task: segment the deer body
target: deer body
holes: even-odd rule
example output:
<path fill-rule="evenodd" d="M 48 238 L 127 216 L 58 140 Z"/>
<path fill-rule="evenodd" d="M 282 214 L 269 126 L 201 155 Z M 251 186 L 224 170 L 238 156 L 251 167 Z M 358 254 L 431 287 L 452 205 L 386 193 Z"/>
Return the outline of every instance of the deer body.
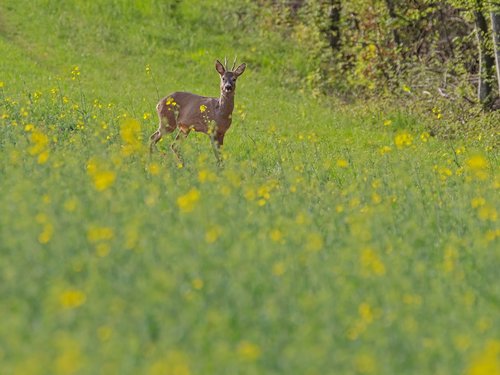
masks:
<path fill-rule="evenodd" d="M 171 133 L 176 129 L 179 129 L 179 133 L 172 144 L 171 149 L 181 163 L 180 155 L 174 144 L 182 134 L 186 138 L 191 130 L 204 133 L 209 135 L 217 158 L 218 158 L 218 150 L 223 144 L 224 135 L 231 125 L 234 106 L 234 99 L 237 77 L 242 74 L 245 69 L 246 65 L 242 63 L 235 71 L 230 71 L 217 60 L 215 69 L 220 73 L 221 83 L 221 93 L 219 98 L 206 97 L 186 92 L 175 92 L 161 99 L 156 108 L 160 121 L 158 130 L 150 136 L 151 141 L 150 148 L 151 152 L 156 144 L 164 134 Z"/>

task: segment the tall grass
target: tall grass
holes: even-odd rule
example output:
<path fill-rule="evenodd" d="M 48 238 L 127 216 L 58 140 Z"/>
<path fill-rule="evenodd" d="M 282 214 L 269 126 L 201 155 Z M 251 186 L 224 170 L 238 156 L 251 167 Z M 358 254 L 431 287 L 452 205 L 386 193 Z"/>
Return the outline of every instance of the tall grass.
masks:
<path fill-rule="evenodd" d="M 500 288 L 498 282 L 498 156 L 493 137 L 444 141 L 429 136 L 426 118 L 416 118 L 382 105 L 348 106 L 303 94 L 276 72 L 288 59 L 300 69 L 298 53 L 275 35 L 235 34 L 235 22 L 219 1 L 204 1 L 196 11 L 189 2 L 165 3 L 158 12 L 153 2 L 30 2 L 38 17 L 29 17 L 24 2 L 7 2 L 0 6 L 5 13 L 0 52 L 13 51 L 1 61 L 0 92 L 0 251 L 0 370 L 7 374 L 268 374 L 457 374 L 489 374 L 498 369 Z M 179 89 L 216 96 L 218 83 L 212 60 L 233 52 L 254 63 L 240 79 L 233 124 L 225 140 L 223 168 L 216 167 L 207 137 L 193 134 L 181 145 L 186 164 L 181 169 L 168 149 L 169 138 L 158 144 L 167 156 L 147 154 L 147 139 L 157 126 L 154 108 L 158 96 Z M 216 32 L 225 24 L 230 32 Z"/>

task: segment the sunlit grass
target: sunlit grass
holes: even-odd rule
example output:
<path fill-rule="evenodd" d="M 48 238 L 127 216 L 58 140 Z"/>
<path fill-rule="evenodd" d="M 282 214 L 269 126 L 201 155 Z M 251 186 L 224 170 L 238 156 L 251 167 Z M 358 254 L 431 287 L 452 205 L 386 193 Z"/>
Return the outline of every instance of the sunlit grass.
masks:
<path fill-rule="evenodd" d="M 225 140 L 222 168 L 217 167 L 207 136 L 193 133 L 180 145 L 186 163 L 181 169 L 169 148 L 172 138 L 164 137 L 157 152 L 150 156 L 147 141 L 156 127 L 156 88 L 184 89 L 181 78 L 165 78 L 159 58 L 151 57 L 152 63 L 141 61 L 124 68 L 117 84 L 93 62 L 61 64 L 47 79 L 23 83 L 13 78 L 16 72 L 32 65 L 3 64 L 10 69 L 0 80 L 0 246 L 0 369 L 7 374 L 227 374 L 244 373 L 325 374 L 498 374 L 500 285 L 497 281 L 500 262 L 498 216 L 498 152 L 491 136 L 442 140 L 429 135 L 426 121 L 443 121 L 433 116 L 419 118 L 383 105 L 342 105 L 266 83 L 274 74 L 250 69 L 239 83 L 233 122 Z M 210 61 L 205 72 L 187 73 L 189 89 L 197 89 L 192 77 L 199 76 L 200 94 L 217 94 L 217 78 Z M 120 92 L 121 82 L 134 80 L 135 91 Z M 119 1 L 106 10 L 120 14 Z M 140 17 L 149 17 L 146 3 Z"/>

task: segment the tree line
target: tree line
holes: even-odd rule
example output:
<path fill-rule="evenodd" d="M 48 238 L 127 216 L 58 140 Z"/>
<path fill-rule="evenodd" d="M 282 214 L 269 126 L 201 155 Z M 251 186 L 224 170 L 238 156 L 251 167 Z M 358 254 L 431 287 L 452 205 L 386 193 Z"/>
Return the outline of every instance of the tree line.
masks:
<path fill-rule="evenodd" d="M 283 28 L 298 42 L 307 46 L 311 69 L 306 79 L 312 87 L 322 91 L 351 92 L 393 92 L 396 88 L 428 90 L 436 90 L 443 96 L 455 95 L 472 102 L 478 101 L 486 108 L 500 108 L 500 2 L 484 0 L 257 0 L 264 12 L 272 10 L 268 15 L 274 26 Z"/>

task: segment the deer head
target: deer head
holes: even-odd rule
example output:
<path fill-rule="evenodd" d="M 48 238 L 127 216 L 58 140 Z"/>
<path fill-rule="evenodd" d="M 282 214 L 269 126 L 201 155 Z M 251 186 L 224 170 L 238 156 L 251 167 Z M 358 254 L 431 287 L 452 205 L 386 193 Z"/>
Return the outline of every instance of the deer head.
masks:
<path fill-rule="evenodd" d="M 216 61 L 215 67 L 220 76 L 221 80 L 220 86 L 221 92 L 224 96 L 235 92 L 236 86 L 236 81 L 239 76 L 243 73 L 247 65 L 244 63 L 240 65 L 235 69 L 236 61 L 236 57 L 233 64 L 233 67 L 229 71 L 227 64 L 227 60 L 226 58 L 224 66 L 220 61 Z"/>

